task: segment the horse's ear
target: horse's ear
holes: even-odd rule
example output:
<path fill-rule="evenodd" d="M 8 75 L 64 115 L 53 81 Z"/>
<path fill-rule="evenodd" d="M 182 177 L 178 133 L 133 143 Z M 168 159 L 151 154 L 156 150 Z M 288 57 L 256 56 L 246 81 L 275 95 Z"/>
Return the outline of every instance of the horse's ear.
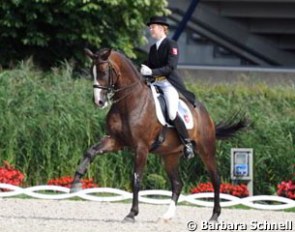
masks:
<path fill-rule="evenodd" d="M 108 59 L 111 53 L 112 49 L 110 48 L 108 49 L 107 49 L 101 54 L 100 58 L 105 61 Z"/>
<path fill-rule="evenodd" d="M 84 51 L 86 55 L 92 59 L 96 59 L 97 57 L 98 56 L 94 54 L 90 49 L 86 48 L 85 47 Z"/>

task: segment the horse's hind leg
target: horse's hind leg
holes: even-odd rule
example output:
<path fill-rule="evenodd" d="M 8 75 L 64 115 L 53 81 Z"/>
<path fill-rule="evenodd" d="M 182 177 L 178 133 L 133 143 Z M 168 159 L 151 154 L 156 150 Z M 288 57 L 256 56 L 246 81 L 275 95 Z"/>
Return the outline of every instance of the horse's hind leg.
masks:
<path fill-rule="evenodd" d="M 210 147 L 202 151 L 199 148 L 199 153 L 201 158 L 205 165 L 208 171 L 214 190 L 214 204 L 213 213 L 210 219 L 210 221 L 217 221 L 218 218 L 221 212 L 220 201 L 220 178 L 218 173 L 216 161 L 215 156 L 215 148 Z"/>
<path fill-rule="evenodd" d="M 215 167 L 208 169 L 211 180 L 213 185 L 214 191 L 214 204 L 213 213 L 210 219 L 210 221 L 217 221 L 219 216 L 221 212 L 220 201 L 220 178 L 218 173 L 217 170 L 216 166 L 214 165 Z"/>
<path fill-rule="evenodd" d="M 179 173 L 179 166 L 180 154 L 170 154 L 163 157 L 165 166 L 165 169 L 170 180 L 172 189 L 172 196 L 171 201 L 169 207 L 167 211 L 162 217 L 162 219 L 167 220 L 168 220 L 172 219 L 175 215 L 177 202 L 181 192 L 183 185 Z"/>
<path fill-rule="evenodd" d="M 90 164 L 94 159 L 97 154 L 103 154 L 106 152 L 116 151 L 120 149 L 121 148 L 116 141 L 116 140 L 109 136 L 104 136 L 100 141 L 100 142 L 90 147 L 84 155 L 75 173 L 73 181 L 71 187 L 71 192 L 75 192 L 81 190 L 82 187 L 80 181 L 82 177 L 86 172 L 88 167 Z"/>

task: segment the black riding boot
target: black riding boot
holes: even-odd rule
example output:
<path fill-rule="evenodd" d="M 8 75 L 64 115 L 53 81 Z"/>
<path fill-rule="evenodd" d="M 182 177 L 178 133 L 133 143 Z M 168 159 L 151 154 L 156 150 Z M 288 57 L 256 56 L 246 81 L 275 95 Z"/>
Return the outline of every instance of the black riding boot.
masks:
<path fill-rule="evenodd" d="M 194 152 L 193 145 L 189 137 L 187 130 L 183 121 L 178 114 L 175 119 L 173 121 L 174 127 L 175 125 L 176 131 L 177 131 L 181 141 L 184 145 L 184 155 L 186 159 L 190 159 L 194 157 Z"/>

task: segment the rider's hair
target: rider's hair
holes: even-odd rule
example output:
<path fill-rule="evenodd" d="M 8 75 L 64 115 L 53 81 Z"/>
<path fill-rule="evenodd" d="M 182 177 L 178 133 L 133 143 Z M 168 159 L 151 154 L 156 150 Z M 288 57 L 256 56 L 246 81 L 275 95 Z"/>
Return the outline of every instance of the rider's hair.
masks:
<path fill-rule="evenodd" d="M 163 25 L 164 32 L 167 36 L 169 32 L 168 26 Z"/>

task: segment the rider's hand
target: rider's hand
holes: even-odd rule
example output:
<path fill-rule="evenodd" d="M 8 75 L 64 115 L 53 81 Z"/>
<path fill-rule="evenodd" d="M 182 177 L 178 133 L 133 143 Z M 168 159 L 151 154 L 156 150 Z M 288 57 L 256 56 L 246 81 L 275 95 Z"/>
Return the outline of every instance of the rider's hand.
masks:
<path fill-rule="evenodd" d="M 151 76 L 152 74 L 152 70 L 147 66 L 143 64 L 141 66 L 140 73 L 145 76 Z"/>

